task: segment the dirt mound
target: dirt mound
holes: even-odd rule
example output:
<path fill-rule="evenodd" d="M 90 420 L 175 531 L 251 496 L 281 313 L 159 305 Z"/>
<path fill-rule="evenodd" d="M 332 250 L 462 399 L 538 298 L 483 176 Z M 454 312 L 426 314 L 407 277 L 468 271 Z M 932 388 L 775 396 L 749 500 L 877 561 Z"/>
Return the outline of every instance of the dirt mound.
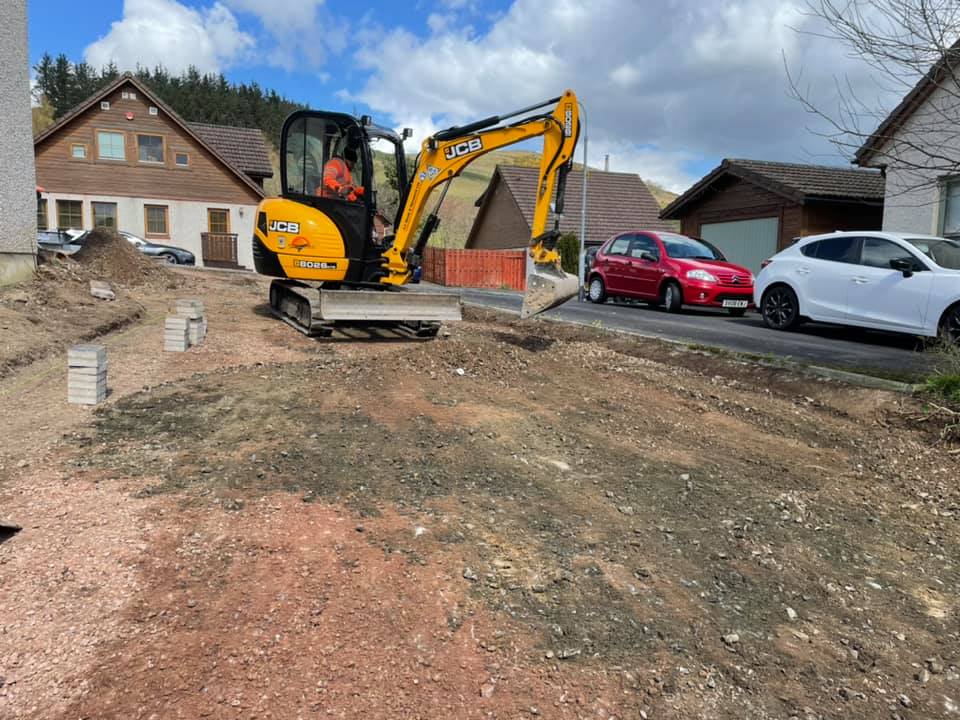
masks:
<path fill-rule="evenodd" d="M 70 257 L 79 263 L 84 274 L 89 274 L 91 279 L 99 279 L 123 286 L 133 287 L 147 284 L 174 287 L 178 286 L 182 280 L 157 261 L 145 256 L 129 243 L 115 233 L 102 229 L 97 229 L 88 234 L 80 251 Z"/>

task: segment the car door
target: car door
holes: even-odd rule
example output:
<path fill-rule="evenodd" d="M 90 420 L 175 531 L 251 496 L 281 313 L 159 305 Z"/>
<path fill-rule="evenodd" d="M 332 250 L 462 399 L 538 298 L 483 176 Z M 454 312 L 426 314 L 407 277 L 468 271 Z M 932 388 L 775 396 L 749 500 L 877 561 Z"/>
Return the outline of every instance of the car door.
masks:
<path fill-rule="evenodd" d="M 656 298 L 658 293 L 659 282 L 663 272 L 660 262 L 660 252 L 659 247 L 653 238 L 644 234 L 633 235 L 629 247 L 629 290 L 631 295 L 639 297 Z M 652 261 L 648 256 L 653 256 Z M 645 253 L 648 257 L 644 258 Z"/>
<path fill-rule="evenodd" d="M 801 255 L 791 271 L 791 281 L 797 291 L 802 314 L 816 320 L 831 322 L 845 321 L 849 288 L 860 257 L 860 237 L 840 236 L 817 241 L 801 248 Z"/>
<path fill-rule="evenodd" d="M 628 284 L 627 277 L 629 266 L 627 254 L 629 249 L 631 235 L 622 235 L 609 242 L 599 256 L 599 263 L 605 282 L 608 294 L 618 294 L 623 292 Z"/>
<path fill-rule="evenodd" d="M 923 261 L 904 247 L 890 240 L 874 237 L 864 237 L 862 241 L 860 262 L 852 268 L 848 294 L 847 321 L 854 324 L 903 332 L 919 332 L 923 330 L 933 281 L 933 273 Z M 903 271 L 893 269 L 890 262 L 902 259 L 910 263 L 913 269 L 905 275 Z"/>

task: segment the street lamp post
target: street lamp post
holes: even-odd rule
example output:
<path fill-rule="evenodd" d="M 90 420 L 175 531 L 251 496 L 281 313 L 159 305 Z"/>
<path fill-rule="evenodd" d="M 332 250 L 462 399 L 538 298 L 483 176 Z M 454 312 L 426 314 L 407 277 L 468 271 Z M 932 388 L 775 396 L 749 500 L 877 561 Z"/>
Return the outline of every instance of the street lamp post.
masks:
<path fill-rule="evenodd" d="M 585 248 L 587 205 L 588 155 L 587 118 L 585 109 L 582 103 L 578 103 L 584 127 L 583 140 L 583 166 L 581 212 L 581 217 L 579 237 L 578 271 L 579 289 L 578 299 L 583 302 L 585 294 Z"/>

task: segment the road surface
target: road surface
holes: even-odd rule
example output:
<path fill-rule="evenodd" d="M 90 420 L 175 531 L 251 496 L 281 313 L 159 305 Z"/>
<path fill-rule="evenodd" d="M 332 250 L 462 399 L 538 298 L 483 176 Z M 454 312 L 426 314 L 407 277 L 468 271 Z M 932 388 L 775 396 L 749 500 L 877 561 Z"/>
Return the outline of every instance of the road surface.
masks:
<path fill-rule="evenodd" d="M 765 356 L 772 356 L 809 364 L 911 381 L 929 373 L 933 364 L 932 353 L 924 352 L 920 341 L 912 336 L 809 323 L 792 332 L 777 332 L 766 328 L 758 314 L 751 312 L 741 318 L 733 318 L 723 311 L 685 309 L 681 314 L 670 314 L 661 309 L 652 309 L 643 304 L 593 304 L 575 299 L 545 314 L 555 319 L 628 331 L 650 336 Z M 519 314 L 522 295 L 512 292 L 462 288 L 463 302 Z"/>

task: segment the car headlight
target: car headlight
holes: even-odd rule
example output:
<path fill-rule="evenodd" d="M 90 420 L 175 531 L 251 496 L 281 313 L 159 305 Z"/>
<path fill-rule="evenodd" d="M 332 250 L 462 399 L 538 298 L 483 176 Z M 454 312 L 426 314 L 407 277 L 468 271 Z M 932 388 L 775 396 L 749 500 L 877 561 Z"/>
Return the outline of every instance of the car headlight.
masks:
<path fill-rule="evenodd" d="M 715 283 L 718 282 L 717 278 L 712 274 L 705 270 L 701 269 L 687 270 L 686 277 L 687 279 L 698 280 L 705 282 Z"/>

